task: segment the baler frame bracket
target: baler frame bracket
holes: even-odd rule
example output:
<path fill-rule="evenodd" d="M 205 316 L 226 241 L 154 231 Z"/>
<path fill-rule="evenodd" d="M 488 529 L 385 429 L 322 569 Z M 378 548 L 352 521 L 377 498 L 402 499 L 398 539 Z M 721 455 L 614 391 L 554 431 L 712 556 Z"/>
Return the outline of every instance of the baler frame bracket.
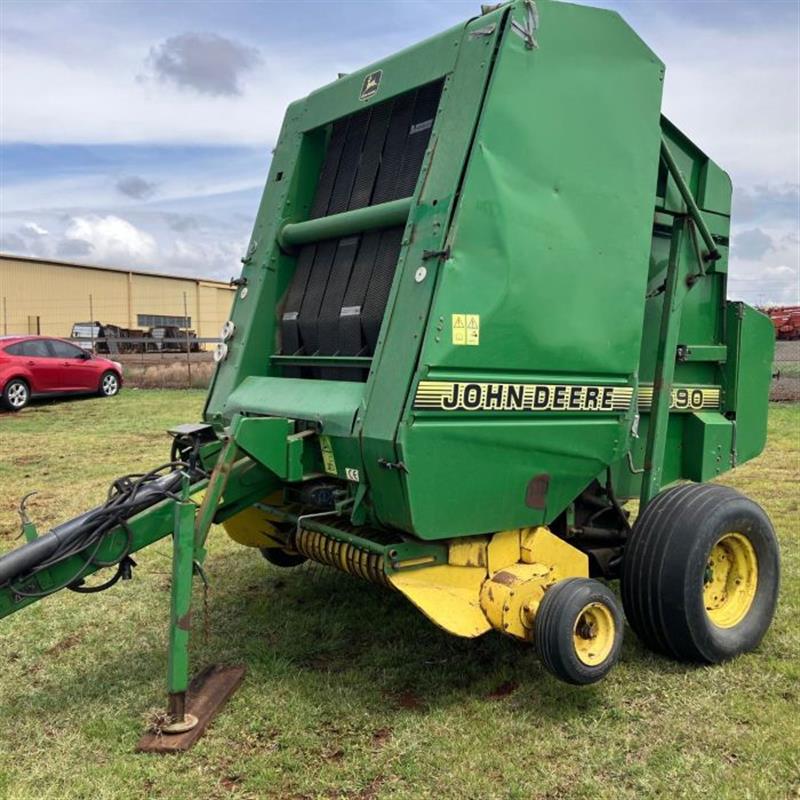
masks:
<path fill-rule="evenodd" d="M 653 383 L 653 395 L 648 429 L 640 497 L 640 506 L 643 510 L 660 490 L 662 485 L 663 467 L 675 368 L 678 357 L 678 340 L 684 299 L 694 284 L 688 280 L 688 265 L 684 256 L 684 244 L 689 217 L 685 215 L 676 215 L 674 219 L 664 293 Z"/>
<path fill-rule="evenodd" d="M 706 254 L 702 256 L 701 261 L 712 262 L 719 260 L 721 255 L 717 248 L 716 243 L 705 221 L 694 197 L 686 181 L 677 164 L 665 138 L 662 137 L 661 146 L 661 158 L 670 176 L 673 180 L 686 206 L 688 214 L 696 225 L 699 232 L 708 250 Z"/>

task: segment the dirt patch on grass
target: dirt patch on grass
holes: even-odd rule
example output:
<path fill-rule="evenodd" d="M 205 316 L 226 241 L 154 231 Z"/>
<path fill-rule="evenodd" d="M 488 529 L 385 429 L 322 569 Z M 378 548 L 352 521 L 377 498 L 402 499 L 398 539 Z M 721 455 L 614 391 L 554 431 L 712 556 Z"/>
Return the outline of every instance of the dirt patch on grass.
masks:
<path fill-rule="evenodd" d="M 487 694 L 487 698 L 493 700 L 499 700 L 512 694 L 518 687 L 518 683 L 514 681 L 508 681 L 501 684 L 496 688 Z"/>
<path fill-rule="evenodd" d="M 56 656 L 61 654 L 77 645 L 83 638 L 78 634 L 71 634 L 60 641 L 45 651 L 48 656 Z"/>
<path fill-rule="evenodd" d="M 392 729 L 387 727 L 383 727 L 373 731 L 371 739 L 372 745 L 375 749 L 382 749 L 391 739 L 393 735 Z"/>

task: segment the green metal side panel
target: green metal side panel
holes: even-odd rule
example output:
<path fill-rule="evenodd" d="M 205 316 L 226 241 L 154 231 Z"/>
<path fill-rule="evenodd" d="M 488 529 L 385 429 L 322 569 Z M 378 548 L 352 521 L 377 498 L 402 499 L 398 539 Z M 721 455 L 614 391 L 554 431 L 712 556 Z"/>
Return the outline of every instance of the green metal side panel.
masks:
<path fill-rule="evenodd" d="M 224 416 L 231 419 L 236 413 L 283 417 L 314 422 L 318 424 L 322 433 L 337 436 L 348 436 L 352 434 L 354 419 L 363 398 L 364 384 L 356 382 L 347 382 L 268 377 L 248 377 L 229 397 L 224 406 Z"/>
<path fill-rule="evenodd" d="M 463 31 L 453 72 L 446 79 L 439 109 L 415 193 L 416 201 L 410 216 L 367 387 L 364 411 L 357 425 L 362 435 L 363 458 L 377 521 L 412 532 L 409 503 L 401 471 L 381 468 L 380 461 L 397 462 L 400 457 L 395 440 L 415 371 L 421 343 L 429 326 L 429 313 L 438 265 L 435 259 L 423 260 L 424 251 L 443 250 L 451 216 L 483 99 L 484 88 L 490 72 L 502 24 L 509 9 L 505 8 L 470 22 Z M 421 282 L 415 279 L 416 271 L 424 264 L 427 275 Z"/>
<path fill-rule="evenodd" d="M 453 70 L 467 23 L 463 23 L 356 71 L 314 91 L 308 96 L 302 126 L 304 130 L 310 130 L 372 104 L 379 103 L 448 74 Z M 379 91 L 366 100 L 360 100 L 361 89 L 366 76 L 379 70 L 382 71 Z"/>
<path fill-rule="evenodd" d="M 774 328 L 769 318 L 743 302 L 729 302 L 726 311 L 728 351 L 733 354 L 727 363 L 724 377 L 725 387 L 725 403 L 727 414 L 735 419 L 736 424 L 734 445 L 736 463 L 740 463 L 761 454 L 766 442 L 768 406 L 766 399 L 769 393 L 775 345 Z"/>
<path fill-rule="evenodd" d="M 667 118 L 662 118 L 662 128 L 669 147 L 700 208 L 705 211 L 730 216 L 732 189 L 730 177 L 692 142 L 672 123 Z M 680 194 L 672 179 L 668 180 L 662 169 L 658 191 L 661 201 L 659 205 L 668 210 L 682 211 L 684 207 Z"/>
<path fill-rule="evenodd" d="M 733 440 L 734 424 L 718 412 L 705 412 L 701 411 L 688 415 L 684 424 L 683 454 L 682 473 L 688 479 L 699 482 L 707 481 L 733 468 Z"/>
<path fill-rule="evenodd" d="M 660 139 L 661 63 L 615 13 L 544 1 L 539 6 L 538 48 L 532 50 L 506 25 L 449 240 L 452 256 L 442 265 L 416 379 L 483 380 L 632 386 L 638 365 Z M 410 402 L 399 434 L 415 533 L 427 539 L 548 521 L 561 512 L 604 465 L 623 454 L 633 413 L 587 413 L 564 411 L 536 416 L 485 414 L 462 419 L 436 412 L 414 414 Z M 478 346 L 455 345 L 450 324 L 454 314 L 480 315 Z M 548 475 L 549 487 L 544 508 L 526 505 L 526 489 L 536 475 Z M 512 11 L 523 22 L 521 5 Z"/>

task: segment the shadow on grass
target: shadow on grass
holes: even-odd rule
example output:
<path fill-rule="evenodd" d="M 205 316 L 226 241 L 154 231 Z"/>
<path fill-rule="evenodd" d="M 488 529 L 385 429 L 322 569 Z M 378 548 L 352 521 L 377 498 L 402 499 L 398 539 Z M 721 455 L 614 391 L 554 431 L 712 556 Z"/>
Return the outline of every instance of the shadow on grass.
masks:
<path fill-rule="evenodd" d="M 245 686 L 264 687 L 264 693 L 279 691 L 312 708 L 327 707 L 329 713 L 354 706 L 371 713 L 388 709 L 422 714 L 456 704 L 462 707 L 514 695 L 515 705 L 541 717 L 563 720 L 595 710 L 607 702 L 604 682 L 592 687 L 571 687 L 544 672 L 530 646 L 493 632 L 476 639 L 457 638 L 436 627 L 400 595 L 322 567 L 305 565 L 288 571 L 266 565 L 255 554 L 233 551 L 212 556 L 207 564 L 213 588 L 209 611 L 209 639 L 204 643 L 202 599 L 198 591 L 195 596 L 192 656 L 193 673 L 210 663 L 243 663 L 249 668 Z M 122 701 L 141 706 L 144 687 L 162 686 L 167 657 L 165 648 L 149 647 L 133 653 L 125 648 L 83 661 L 80 667 L 22 688 L 26 700 L 37 708 L 62 708 L 82 703 Z M 654 673 L 684 673 L 696 669 L 647 654 L 628 630 L 623 660 Z M 163 626 L 166 621 L 154 616 L 146 625 Z M 134 584 L 129 591 L 144 590 Z"/>
<path fill-rule="evenodd" d="M 31 398 L 28 404 L 20 411 L 9 411 L 4 408 L 0 408 L 0 418 L 22 418 L 27 414 L 33 412 L 50 410 L 53 407 L 61 406 L 67 403 L 74 403 L 93 399 L 97 399 L 101 396 L 97 392 L 89 393 L 84 392 L 80 393 L 49 394 Z"/>

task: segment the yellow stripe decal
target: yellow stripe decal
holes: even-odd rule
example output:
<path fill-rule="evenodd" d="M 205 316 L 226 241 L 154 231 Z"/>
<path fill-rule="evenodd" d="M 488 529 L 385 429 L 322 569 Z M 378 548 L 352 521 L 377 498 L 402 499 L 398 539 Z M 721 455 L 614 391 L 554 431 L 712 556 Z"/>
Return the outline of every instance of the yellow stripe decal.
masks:
<path fill-rule="evenodd" d="M 590 385 L 580 384 L 537 384 L 477 382 L 422 381 L 418 385 L 414 401 L 414 410 L 472 411 L 520 411 L 524 412 L 553 411 L 624 412 L 630 410 L 634 388 L 627 386 Z M 687 386 L 672 388 L 671 409 L 678 411 L 689 411 L 720 408 L 720 388 Z M 638 409 L 646 411 L 652 406 L 653 386 L 639 386 Z"/>

